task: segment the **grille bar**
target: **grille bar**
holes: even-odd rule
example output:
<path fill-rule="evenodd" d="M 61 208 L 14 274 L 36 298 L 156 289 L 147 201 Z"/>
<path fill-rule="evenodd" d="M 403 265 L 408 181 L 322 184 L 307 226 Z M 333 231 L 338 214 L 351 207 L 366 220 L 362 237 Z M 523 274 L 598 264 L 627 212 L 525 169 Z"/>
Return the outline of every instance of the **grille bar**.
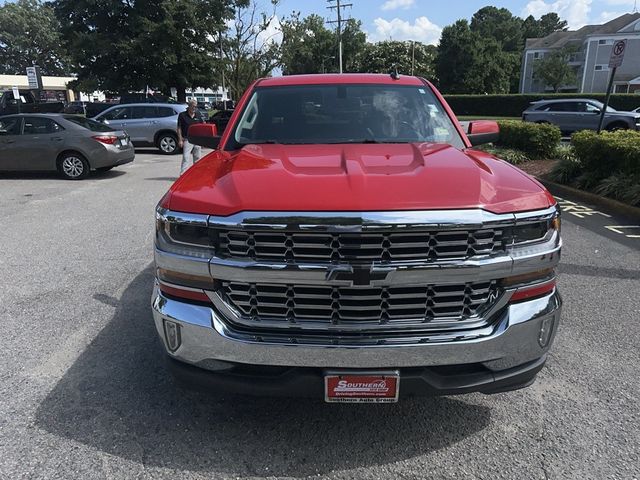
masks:
<path fill-rule="evenodd" d="M 478 230 L 468 230 L 409 232 L 341 233 L 288 232 L 284 231 L 268 232 L 226 229 L 217 229 L 219 242 L 216 254 L 221 258 L 240 258 L 280 262 L 361 263 L 375 261 L 389 262 L 398 261 L 432 261 L 458 259 L 464 259 L 480 255 L 489 255 L 503 250 L 501 229 L 487 228 Z"/>
<path fill-rule="evenodd" d="M 449 285 L 424 285 L 377 287 L 335 287 L 324 285 L 300 285 L 245 283 L 223 281 L 219 295 L 226 304 L 239 314 L 237 321 L 253 328 L 289 328 L 297 326 L 307 327 L 312 326 L 323 332 L 331 328 L 367 326 L 390 328 L 401 326 L 418 327 L 423 329 L 440 328 L 444 325 L 462 327 L 478 323 L 480 316 L 495 303 L 498 297 L 498 288 L 495 281 Z"/>

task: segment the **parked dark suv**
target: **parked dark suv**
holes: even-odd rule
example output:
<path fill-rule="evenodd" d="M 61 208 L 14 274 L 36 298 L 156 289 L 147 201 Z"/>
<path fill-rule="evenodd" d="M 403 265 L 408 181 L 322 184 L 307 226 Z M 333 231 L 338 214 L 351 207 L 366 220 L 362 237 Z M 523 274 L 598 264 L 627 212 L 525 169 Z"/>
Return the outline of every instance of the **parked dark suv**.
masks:
<path fill-rule="evenodd" d="M 544 100 L 533 102 L 528 109 L 523 112 L 522 117 L 523 121 L 539 123 L 549 123 L 557 125 L 565 134 L 579 130 L 596 130 L 604 104 L 598 101 L 589 99 L 559 99 L 557 100 Z M 640 113 L 618 111 L 608 106 L 604 119 L 603 128 L 607 130 L 629 129 L 640 130 Z"/>

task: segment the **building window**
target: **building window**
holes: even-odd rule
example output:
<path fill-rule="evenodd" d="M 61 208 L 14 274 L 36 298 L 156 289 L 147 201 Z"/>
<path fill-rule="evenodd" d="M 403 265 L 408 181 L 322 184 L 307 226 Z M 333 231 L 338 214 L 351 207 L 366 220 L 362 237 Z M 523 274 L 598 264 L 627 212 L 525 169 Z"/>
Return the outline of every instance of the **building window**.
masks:
<path fill-rule="evenodd" d="M 535 52 L 533 56 L 535 58 L 533 59 L 537 59 L 540 58 L 540 54 L 539 52 Z"/>
<path fill-rule="evenodd" d="M 595 65 L 595 71 L 608 71 L 609 69 L 608 65 L 604 64 L 598 64 L 600 65 Z"/>
<path fill-rule="evenodd" d="M 613 44 L 613 40 L 607 39 L 602 39 L 597 43 L 600 45 L 609 45 Z"/>

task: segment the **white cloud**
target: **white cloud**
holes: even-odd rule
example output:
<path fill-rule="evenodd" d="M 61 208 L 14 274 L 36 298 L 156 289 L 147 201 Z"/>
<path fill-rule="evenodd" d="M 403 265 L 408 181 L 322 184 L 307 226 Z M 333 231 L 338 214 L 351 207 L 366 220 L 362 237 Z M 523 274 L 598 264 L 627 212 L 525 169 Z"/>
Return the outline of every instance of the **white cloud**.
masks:
<path fill-rule="evenodd" d="M 273 43 L 280 44 L 282 41 L 282 37 L 283 37 L 281 25 L 278 16 L 274 15 L 270 20 L 268 24 L 266 29 L 258 34 L 258 43 L 263 44 Z"/>
<path fill-rule="evenodd" d="M 626 5 L 633 8 L 635 4 L 635 0 L 603 0 L 609 5 Z"/>
<path fill-rule="evenodd" d="M 388 20 L 381 18 L 376 18 L 373 22 L 375 26 L 375 31 L 369 35 L 369 40 L 374 42 L 385 40 L 413 40 L 435 45 L 438 43 L 443 28 L 431 22 L 426 16 L 422 16 L 415 19 L 413 24 L 399 18 L 395 18 Z"/>
<path fill-rule="evenodd" d="M 570 29 L 577 29 L 587 24 L 589 19 L 589 14 L 591 10 L 592 0 L 559 0 L 547 2 L 543 0 L 530 0 L 521 13 L 525 17 L 531 15 L 537 18 L 549 12 L 554 12 L 558 14 L 560 18 L 567 21 Z"/>
<path fill-rule="evenodd" d="M 399 9 L 407 9 L 411 7 L 415 4 L 415 0 L 387 0 L 381 7 L 382 10 L 387 11 Z"/>

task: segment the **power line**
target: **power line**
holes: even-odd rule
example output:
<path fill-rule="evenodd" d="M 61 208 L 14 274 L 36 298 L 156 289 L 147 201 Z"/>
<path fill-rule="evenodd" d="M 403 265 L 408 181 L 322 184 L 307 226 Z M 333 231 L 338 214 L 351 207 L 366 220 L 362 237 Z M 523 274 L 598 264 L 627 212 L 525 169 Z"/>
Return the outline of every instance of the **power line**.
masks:
<path fill-rule="evenodd" d="M 350 3 L 346 4 L 340 2 L 342 0 L 327 0 L 328 3 L 336 3 L 326 8 L 331 10 L 335 9 L 337 12 L 337 20 L 326 22 L 331 24 L 335 23 L 337 24 L 338 42 L 339 72 L 339 73 L 343 73 L 342 35 L 342 10 L 347 7 L 350 7 L 354 4 Z"/>

